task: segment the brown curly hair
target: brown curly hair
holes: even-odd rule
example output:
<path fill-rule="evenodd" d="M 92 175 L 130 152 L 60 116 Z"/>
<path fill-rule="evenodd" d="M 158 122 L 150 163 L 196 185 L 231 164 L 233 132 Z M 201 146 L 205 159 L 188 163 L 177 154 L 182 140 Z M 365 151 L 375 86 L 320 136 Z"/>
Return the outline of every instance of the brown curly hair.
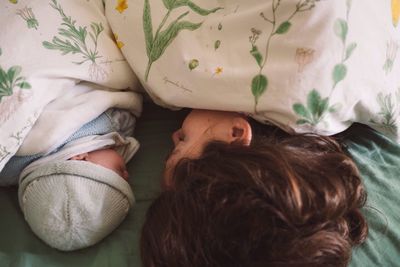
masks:
<path fill-rule="evenodd" d="M 142 232 L 141 241 L 141 254 L 144 267 L 215 267 L 300 266 L 347 266 L 350 260 L 352 247 L 362 243 L 366 238 L 368 230 L 367 222 L 360 211 L 366 200 L 366 194 L 357 168 L 351 158 L 345 154 L 339 144 L 332 138 L 309 134 L 304 134 L 283 138 L 258 138 L 249 146 L 213 142 L 208 145 L 199 159 L 183 159 L 176 167 L 174 174 L 174 186 L 163 192 L 149 208 Z"/>

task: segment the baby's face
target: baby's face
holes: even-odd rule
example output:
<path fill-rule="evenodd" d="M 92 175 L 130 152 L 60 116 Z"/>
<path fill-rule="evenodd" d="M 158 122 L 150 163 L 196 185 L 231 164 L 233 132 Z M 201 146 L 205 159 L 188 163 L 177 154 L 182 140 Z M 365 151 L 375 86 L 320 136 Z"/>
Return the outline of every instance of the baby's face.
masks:
<path fill-rule="evenodd" d="M 91 162 L 100 165 L 113 171 L 126 180 L 128 180 L 129 175 L 123 158 L 113 149 L 107 148 L 77 155 L 71 158 L 73 160 L 83 160 Z"/>

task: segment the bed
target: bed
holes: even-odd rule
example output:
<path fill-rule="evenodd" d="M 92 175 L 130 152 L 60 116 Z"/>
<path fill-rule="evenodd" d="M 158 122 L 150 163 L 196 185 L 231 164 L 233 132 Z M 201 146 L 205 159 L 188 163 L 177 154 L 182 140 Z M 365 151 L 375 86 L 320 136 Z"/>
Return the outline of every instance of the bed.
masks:
<path fill-rule="evenodd" d="M 111 266 L 120 267 L 141 266 L 139 246 L 140 231 L 147 209 L 160 190 L 159 183 L 165 158 L 172 145 L 170 135 L 180 124 L 187 111 L 170 111 L 155 105 L 149 101 L 145 101 L 143 114 L 138 123 L 135 134 L 141 145 L 139 152 L 129 163 L 130 181 L 134 191 L 137 202 L 125 220 L 113 233 L 98 244 L 89 248 L 73 252 L 61 252 L 46 245 L 33 234 L 25 222 L 19 208 L 17 198 L 17 189 L 13 187 L 5 188 L 0 188 L 0 210 L 1 214 L 0 227 L 0 266 L 25 267 L 67 267 L 71 266 L 82 267 L 102 267 Z M 363 210 L 368 220 L 370 228 L 370 233 L 366 243 L 354 250 L 351 266 L 367 267 L 371 266 L 397 266 L 400 261 L 400 200 L 398 196 L 400 189 L 400 146 L 373 130 L 360 124 L 354 124 L 351 128 L 344 132 L 343 137 L 348 150 L 359 167 L 368 192 L 368 201 L 366 206 Z"/>
<path fill-rule="evenodd" d="M 0 164 L 15 153 L 43 107 L 80 81 L 86 81 L 113 92 L 121 92 L 132 96 L 132 102 L 121 102 L 140 113 L 140 101 L 133 97 L 139 94 L 139 80 L 153 100 L 146 100 L 136 128 L 135 136 L 141 144 L 140 150 L 129 163 L 130 180 L 137 202 L 124 222 L 109 236 L 93 247 L 68 253 L 52 249 L 37 238 L 28 227 L 19 209 L 16 187 L 0 188 L 0 267 L 67 267 L 140 266 L 139 237 L 146 211 L 159 192 L 164 159 L 171 148 L 170 134 L 178 127 L 186 112 L 162 108 L 158 105 L 178 109 L 182 107 L 221 109 L 251 113 L 260 121 L 267 120 L 284 128 L 288 127 L 300 132 L 309 131 L 328 134 L 339 133 L 352 124 L 342 135 L 349 152 L 359 167 L 369 195 L 367 205 L 363 210 L 369 223 L 370 233 L 366 243 L 354 250 L 351 266 L 399 266 L 400 258 L 400 180 L 400 145 L 395 140 L 400 140 L 400 89 L 399 62 L 398 57 L 399 9 L 388 0 L 377 5 L 375 0 L 363 0 L 319 1 L 313 0 L 273 1 L 244 0 L 226 1 L 224 9 L 216 5 L 225 1 L 196 1 L 201 7 L 190 1 L 113 1 L 48 0 L 45 6 L 42 1 L 3 1 L 1 10 L 14 16 L 0 16 L 6 26 L 0 33 L 0 68 L 19 81 L 7 97 L 11 105 L 4 105 L 8 113 L 0 111 L 0 148 L 6 147 L 7 155 L 0 149 Z M 94 50 L 92 58 L 85 58 L 83 46 L 73 46 L 68 29 L 75 29 L 78 34 Z M 230 21 L 237 12 L 249 16 L 248 25 L 240 27 Z M 37 104 L 26 109 L 17 109 L 24 100 Z M 371 51 L 381 51 L 374 56 L 365 65 L 365 55 Z M 157 33 L 164 36 L 154 51 L 151 43 L 157 39 Z M 257 3 L 265 12 L 260 13 L 250 5 Z M 15 42 L 15 31 L 25 40 Z M 237 29 L 241 30 L 240 39 L 234 34 Z M 371 128 L 385 132 L 390 139 Z M 166 19 L 174 9 L 174 18 Z M 269 24 L 270 31 L 260 29 Z M 103 103 L 105 108 L 116 103 Z M 30 91 L 35 92 L 36 98 L 32 98 Z M 178 21 L 185 17 L 189 22 Z M 267 52 L 272 56 L 266 61 Z M 363 122 L 366 126 L 354 122 Z"/>

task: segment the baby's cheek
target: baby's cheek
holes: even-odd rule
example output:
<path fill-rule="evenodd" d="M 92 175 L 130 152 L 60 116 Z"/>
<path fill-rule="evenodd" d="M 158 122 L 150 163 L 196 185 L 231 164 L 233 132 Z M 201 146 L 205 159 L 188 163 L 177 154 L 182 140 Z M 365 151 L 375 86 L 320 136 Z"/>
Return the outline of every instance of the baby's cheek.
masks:
<path fill-rule="evenodd" d="M 128 181 L 129 177 L 129 174 L 127 170 L 126 169 L 123 173 L 123 176 L 122 177 L 126 180 Z"/>

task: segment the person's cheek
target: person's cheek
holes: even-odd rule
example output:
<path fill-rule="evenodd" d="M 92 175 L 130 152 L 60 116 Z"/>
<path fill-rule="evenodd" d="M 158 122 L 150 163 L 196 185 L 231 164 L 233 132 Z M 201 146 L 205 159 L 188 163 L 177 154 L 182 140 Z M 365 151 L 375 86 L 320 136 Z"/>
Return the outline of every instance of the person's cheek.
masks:
<path fill-rule="evenodd" d="M 164 190 L 168 189 L 172 187 L 172 179 L 174 167 L 174 161 L 172 157 L 170 157 L 166 162 L 161 183 L 161 186 L 163 190 Z"/>

